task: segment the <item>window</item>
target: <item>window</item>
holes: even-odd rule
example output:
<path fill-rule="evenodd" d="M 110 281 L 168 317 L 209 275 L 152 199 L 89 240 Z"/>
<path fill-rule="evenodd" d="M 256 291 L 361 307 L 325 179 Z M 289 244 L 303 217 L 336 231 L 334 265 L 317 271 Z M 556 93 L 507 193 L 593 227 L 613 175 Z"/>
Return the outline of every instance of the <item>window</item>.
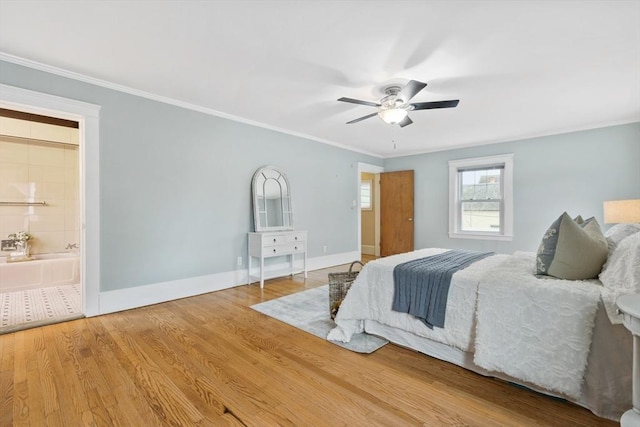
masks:
<path fill-rule="evenodd" d="M 455 238 L 512 240 L 513 232 L 513 154 L 449 161 L 449 186 L 450 196 L 449 219 L 449 236 Z"/>
<path fill-rule="evenodd" d="M 372 210 L 372 180 L 361 180 L 360 194 L 361 210 Z"/>

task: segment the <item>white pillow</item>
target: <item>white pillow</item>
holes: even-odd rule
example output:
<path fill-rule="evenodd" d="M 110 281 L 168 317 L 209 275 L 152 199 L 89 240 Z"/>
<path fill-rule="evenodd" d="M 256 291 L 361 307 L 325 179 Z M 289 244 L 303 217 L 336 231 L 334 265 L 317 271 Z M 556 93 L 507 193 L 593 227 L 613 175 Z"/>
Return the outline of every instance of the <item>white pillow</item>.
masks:
<path fill-rule="evenodd" d="M 619 241 L 611 253 L 600 274 L 599 278 L 603 285 L 602 296 L 607 312 L 612 323 L 622 323 L 622 317 L 616 313 L 615 301 L 620 295 L 632 293 L 640 293 L 640 233 L 635 233 Z"/>
<path fill-rule="evenodd" d="M 607 239 L 610 251 L 612 251 L 615 247 L 618 244 L 624 239 L 629 236 L 636 233 L 640 232 L 640 224 L 630 223 L 625 224 L 617 224 L 612 227 L 603 234 Z"/>

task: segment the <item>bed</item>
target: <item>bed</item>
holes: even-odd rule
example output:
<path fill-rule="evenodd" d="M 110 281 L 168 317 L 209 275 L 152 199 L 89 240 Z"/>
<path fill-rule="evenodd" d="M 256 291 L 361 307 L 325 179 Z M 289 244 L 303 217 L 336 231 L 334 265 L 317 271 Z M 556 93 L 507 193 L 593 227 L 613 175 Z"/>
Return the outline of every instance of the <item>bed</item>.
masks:
<path fill-rule="evenodd" d="M 640 225 L 608 236 L 609 254 L 599 280 L 568 280 L 535 276 L 539 253 L 517 252 L 511 255 L 498 254 L 484 258 L 455 273 L 449 286 L 445 326 L 429 328 L 421 319 L 391 309 L 394 296 L 393 271 L 398 264 L 447 252 L 444 248 L 429 248 L 379 259 L 366 264 L 348 292 L 335 319 L 336 326 L 326 338 L 338 341 L 349 341 L 353 334 L 364 332 L 384 337 L 390 341 L 487 376 L 491 376 L 522 385 L 539 392 L 566 399 L 587 408 L 600 417 L 616 420 L 632 405 L 632 339 L 615 311 L 615 298 L 623 293 L 640 292 L 640 237 Z"/>

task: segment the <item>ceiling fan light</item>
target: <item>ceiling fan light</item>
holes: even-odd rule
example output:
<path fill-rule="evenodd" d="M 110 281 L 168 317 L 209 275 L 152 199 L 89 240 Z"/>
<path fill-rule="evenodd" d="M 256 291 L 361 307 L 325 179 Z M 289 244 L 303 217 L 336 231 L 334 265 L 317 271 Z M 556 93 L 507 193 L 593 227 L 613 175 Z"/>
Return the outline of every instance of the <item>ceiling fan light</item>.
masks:
<path fill-rule="evenodd" d="M 399 123 L 407 117 L 408 113 L 405 109 L 399 108 L 393 108 L 387 109 L 382 110 L 378 113 L 383 121 L 389 124 L 395 124 Z"/>

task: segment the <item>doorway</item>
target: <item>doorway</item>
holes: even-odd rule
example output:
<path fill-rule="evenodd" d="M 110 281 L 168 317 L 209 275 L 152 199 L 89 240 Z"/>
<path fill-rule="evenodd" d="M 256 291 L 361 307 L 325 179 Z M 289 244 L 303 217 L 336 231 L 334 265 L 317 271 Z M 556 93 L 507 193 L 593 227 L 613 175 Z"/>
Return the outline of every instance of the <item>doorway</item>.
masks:
<path fill-rule="evenodd" d="M 3 243 L 0 252 L 0 333 L 4 333 L 82 316 L 81 301 L 79 248 L 79 184 L 80 178 L 78 158 L 78 122 L 0 108 L 0 237 Z"/>
<path fill-rule="evenodd" d="M 379 181 L 379 174 L 384 172 L 384 168 L 380 166 L 364 163 L 358 163 L 357 186 L 359 193 L 358 201 L 357 205 L 358 209 L 358 222 L 357 226 L 358 230 L 358 238 L 357 243 L 361 259 L 363 254 L 378 257 L 380 256 L 380 204 Z M 364 182 L 371 180 L 370 196 L 371 208 L 363 208 L 360 191 Z"/>
<path fill-rule="evenodd" d="M 363 182 L 374 176 L 373 197 L 374 221 L 374 257 L 387 256 L 414 250 L 414 225 L 413 220 L 414 204 L 414 175 L 412 170 L 391 172 L 384 172 L 384 167 L 363 163 L 358 163 L 358 172 L 357 189 L 361 191 Z M 362 208 L 363 201 L 358 196 L 358 231 L 358 245 L 361 259 L 363 254 L 369 254 L 372 250 L 368 244 L 370 240 L 364 240 L 367 245 L 363 244 L 363 224 L 367 223 L 366 215 L 371 214 Z M 386 183 L 383 191 L 381 182 Z"/>
<path fill-rule="evenodd" d="M 77 247 L 73 248 L 74 242 L 70 242 L 71 249 L 76 249 L 78 253 L 80 308 L 80 315 L 91 316 L 99 314 L 99 292 L 100 288 L 99 265 L 99 117 L 100 107 L 92 104 L 0 84 L 0 108 L 18 111 L 25 113 L 48 116 L 59 119 L 75 121 L 78 123 L 78 183 L 78 238 Z"/>

